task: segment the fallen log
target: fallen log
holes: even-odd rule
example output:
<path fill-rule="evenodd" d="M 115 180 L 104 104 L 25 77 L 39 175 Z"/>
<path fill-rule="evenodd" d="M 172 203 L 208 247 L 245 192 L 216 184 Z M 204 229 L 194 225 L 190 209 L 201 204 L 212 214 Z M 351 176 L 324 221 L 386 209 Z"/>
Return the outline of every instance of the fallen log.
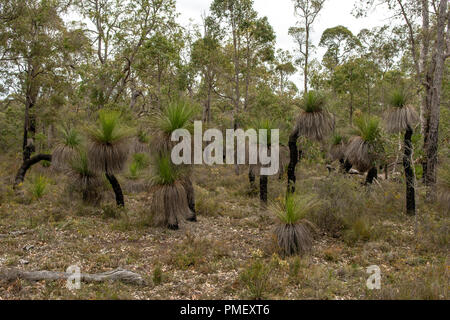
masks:
<path fill-rule="evenodd" d="M 17 279 L 21 279 L 33 281 L 50 280 L 50 281 L 54 280 L 67 279 L 75 273 L 48 271 L 45 270 L 41 271 L 25 271 L 12 268 L 0 268 L 0 279 L 9 281 L 13 281 Z M 127 283 L 141 285 L 145 284 L 145 280 L 139 274 L 123 269 L 119 268 L 114 270 L 101 273 L 94 274 L 80 273 L 80 281 L 89 282 L 120 281 Z"/>
<path fill-rule="evenodd" d="M 3 238 L 11 236 L 18 236 L 32 232 L 30 231 L 11 231 L 11 232 L 3 234 L 0 234 L 0 238 Z"/>

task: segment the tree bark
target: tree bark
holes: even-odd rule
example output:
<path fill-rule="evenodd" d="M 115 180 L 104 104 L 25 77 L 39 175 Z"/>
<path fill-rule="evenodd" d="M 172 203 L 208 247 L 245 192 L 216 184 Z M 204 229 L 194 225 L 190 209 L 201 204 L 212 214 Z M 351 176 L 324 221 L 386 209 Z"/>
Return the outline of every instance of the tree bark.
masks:
<path fill-rule="evenodd" d="M 448 23 L 449 16 L 448 18 L 447 4 L 448 0 L 441 0 L 439 7 L 439 11 L 437 25 L 437 32 L 433 57 L 432 61 L 433 79 L 431 90 L 431 94 L 429 115 L 429 119 L 426 146 L 426 159 L 427 163 L 426 168 L 427 169 L 425 182 L 427 186 L 427 200 L 434 200 L 436 193 L 435 187 L 436 181 L 436 173 L 438 142 L 438 137 L 440 110 L 440 105 L 442 86 L 443 75 L 446 56 L 446 40 L 445 29 Z"/>
<path fill-rule="evenodd" d="M 16 189 L 19 184 L 23 183 L 26 174 L 29 168 L 33 165 L 43 160 L 50 161 L 52 156 L 48 154 L 39 154 L 37 155 L 32 157 L 27 160 L 24 161 L 22 165 L 19 169 L 16 175 L 15 180 L 13 185 L 13 189 Z"/>
<path fill-rule="evenodd" d="M 409 215 L 415 215 L 415 188 L 414 173 L 412 167 L 412 144 L 411 139 L 413 132 L 412 128 L 408 125 L 404 138 L 404 151 L 403 164 L 405 173 L 406 185 L 406 213 Z"/>
<path fill-rule="evenodd" d="M 113 174 L 105 173 L 106 178 L 107 178 L 111 185 L 115 194 L 116 202 L 117 206 L 119 207 L 123 207 L 125 206 L 124 202 L 124 198 L 122 190 L 120 185 L 118 181 L 114 175 Z"/>
<path fill-rule="evenodd" d="M 298 129 L 294 129 L 289 138 L 289 143 L 290 161 L 288 167 L 287 173 L 288 177 L 288 185 L 287 189 L 289 193 L 294 193 L 295 191 L 295 185 L 296 179 L 295 172 L 295 168 L 298 162 L 298 153 L 297 144 L 298 136 L 299 134 Z"/>

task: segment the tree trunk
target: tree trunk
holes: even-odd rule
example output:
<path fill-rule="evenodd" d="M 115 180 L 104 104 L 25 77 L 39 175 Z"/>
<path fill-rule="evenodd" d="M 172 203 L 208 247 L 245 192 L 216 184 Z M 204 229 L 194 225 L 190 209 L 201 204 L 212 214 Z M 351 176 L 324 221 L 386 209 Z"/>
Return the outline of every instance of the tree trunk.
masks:
<path fill-rule="evenodd" d="M 118 181 L 114 175 L 113 174 L 105 173 L 106 178 L 107 178 L 111 185 L 115 194 L 116 202 L 117 206 L 120 207 L 124 207 L 124 198 L 122 190 L 120 185 Z"/>
<path fill-rule="evenodd" d="M 439 6 L 439 11 L 437 25 L 437 32 L 435 44 L 435 50 L 432 61 L 433 79 L 431 86 L 431 94 L 429 116 L 429 122 L 427 135 L 426 156 L 427 166 L 426 164 L 427 173 L 426 171 L 427 198 L 429 200 L 434 200 L 436 193 L 435 187 L 436 181 L 436 173 L 438 142 L 438 137 L 440 110 L 440 104 L 442 87 L 442 83 L 446 56 L 446 49 L 445 28 L 449 23 L 448 18 L 447 4 L 448 0 L 441 0 Z"/>
<path fill-rule="evenodd" d="M 408 215 L 415 215 L 415 188 L 414 173 L 412 167 L 412 144 L 411 139 L 413 132 L 412 128 L 408 125 L 404 138 L 404 151 L 403 164 L 405 173 L 406 185 L 406 211 Z"/>
<path fill-rule="evenodd" d="M 257 188 L 256 189 L 255 179 L 255 175 L 254 171 L 255 167 L 254 165 L 249 165 L 249 170 L 248 175 L 250 186 L 250 190 L 252 194 L 255 193 Z"/>
<path fill-rule="evenodd" d="M 268 176 L 266 175 L 262 175 L 261 173 L 260 178 L 260 199 L 262 203 L 267 204 L 267 194 L 268 180 Z"/>
<path fill-rule="evenodd" d="M 51 155 L 47 154 L 39 154 L 37 155 L 32 157 L 27 160 L 24 161 L 22 165 L 19 169 L 16 175 L 15 180 L 13 185 L 13 189 L 16 189 L 19 184 L 23 183 L 27 170 L 33 165 L 41 161 L 42 160 L 51 161 Z"/>
<path fill-rule="evenodd" d="M 306 41 L 305 50 L 305 55 L 304 74 L 304 94 L 306 95 L 308 91 L 308 76 L 309 52 L 309 33 L 310 31 L 307 20 L 306 23 L 306 29 L 305 27 L 306 32 L 306 36 L 305 43 Z"/>
<path fill-rule="evenodd" d="M 296 179 L 295 172 L 295 168 L 298 162 L 298 152 L 297 148 L 298 132 L 299 134 L 298 129 L 294 129 L 289 138 L 289 143 L 290 161 L 288 167 L 287 173 L 288 177 L 288 185 L 287 189 L 289 193 L 294 193 L 295 191 L 295 185 Z"/>
<path fill-rule="evenodd" d="M 346 159 L 344 162 L 344 167 L 345 173 L 348 173 L 352 167 L 352 164 Z"/>
<path fill-rule="evenodd" d="M 377 174 L 378 172 L 376 166 L 373 166 L 368 172 L 366 178 L 365 185 L 372 184 L 374 180 L 375 179 L 377 178 Z"/>

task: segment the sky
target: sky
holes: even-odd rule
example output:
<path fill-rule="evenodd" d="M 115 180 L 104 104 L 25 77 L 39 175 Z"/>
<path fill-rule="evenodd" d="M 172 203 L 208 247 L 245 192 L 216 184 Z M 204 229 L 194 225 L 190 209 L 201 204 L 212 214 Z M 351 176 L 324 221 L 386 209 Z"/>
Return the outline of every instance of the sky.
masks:
<path fill-rule="evenodd" d="M 352 33 L 357 34 L 362 28 L 371 28 L 389 23 L 388 18 L 381 8 L 373 11 L 365 18 L 355 18 L 352 13 L 355 3 L 362 0 L 327 0 L 319 16 L 316 20 L 313 27 L 312 40 L 313 44 L 317 46 L 320 40 L 321 34 L 328 28 L 343 25 L 347 27 Z M 277 48 L 287 49 L 293 54 L 295 47 L 294 42 L 288 34 L 289 27 L 296 25 L 297 19 L 294 14 L 293 4 L 293 0 L 254 0 L 254 7 L 261 17 L 266 15 L 269 21 L 276 33 Z M 177 0 L 177 10 L 180 14 L 178 20 L 180 24 L 185 25 L 189 24 L 190 22 L 201 25 L 201 15 L 209 12 L 209 6 L 213 0 Z M 290 78 L 299 88 L 302 87 L 302 76 L 298 73 Z M 321 57 L 324 53 L 325 49 L 318 47 L 315 56 L 321 61 Z"/>

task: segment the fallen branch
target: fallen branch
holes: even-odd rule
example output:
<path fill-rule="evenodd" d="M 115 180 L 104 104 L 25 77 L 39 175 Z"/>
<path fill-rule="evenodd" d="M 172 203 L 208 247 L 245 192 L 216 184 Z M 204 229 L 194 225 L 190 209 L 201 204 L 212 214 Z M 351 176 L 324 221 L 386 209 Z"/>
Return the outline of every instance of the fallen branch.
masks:
<path fill-rule="evenodd" d="M 29 233 L 32 231 L 11 231 L 11 232 L 3 234 L 0 234 L 0 238 L 3 238 L 11 236 L 17 236 Z"/>
<path fill-rule="evenodd" d="M 4 268 L 0 268 L 0 279 L 9 281 L 13 281 L 17 279 L 23 279 L 32 281 L 49 280 L 55 280 L 66 279 L 74 275 L 74 273 L 47 271 L 46 270 L 40 271 L 25 271 L 16 269 Z M 96 274 L 92 274 L 80 273 L 80 280 L 86 282 L 121 281 L 132 284 L 143 285 L 145 282 L 141 275 L 124 269 L 119 268 L 114 270 Z"/>

